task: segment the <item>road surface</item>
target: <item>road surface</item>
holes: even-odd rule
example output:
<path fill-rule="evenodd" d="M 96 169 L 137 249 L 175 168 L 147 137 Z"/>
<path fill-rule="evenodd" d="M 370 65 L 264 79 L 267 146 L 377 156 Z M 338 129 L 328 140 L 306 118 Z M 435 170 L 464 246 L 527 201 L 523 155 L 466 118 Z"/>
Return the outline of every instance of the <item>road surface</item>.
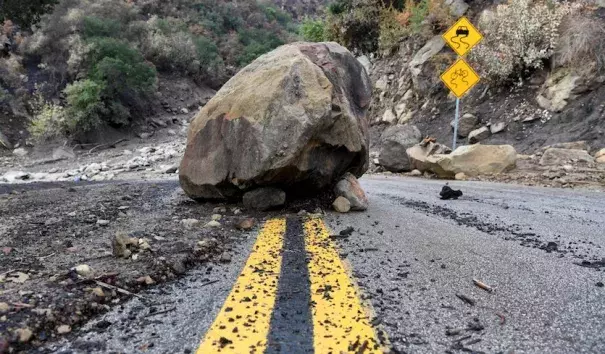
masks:
<path fill-rule="evenodd" d="M 360 180 L 372 203 L 369 211 L 342 215 L 329 213 L 320 219 L 304 219 L 292 214 L 273 218 L 237 246 L 231 264 L 201 266 L 177 282 L 154 288 L 143 294 L 154 301 L 153 310 L 139 299 L 130 300 L 63 340 L 46 346 L 46 352 L 69 353 L 105 352 L 110 353 L 339 353 L 399 353 L 605 353 L 605 196 L 601 193 L 474 182 L 451 182 L 465 194 L 458 200 L 441 201 L 437 196 L 444 182 L 388 176 L 371 176 Z M 475 286 L 472 279 L 480 281 L 492 289 L 488 291 Z"/>

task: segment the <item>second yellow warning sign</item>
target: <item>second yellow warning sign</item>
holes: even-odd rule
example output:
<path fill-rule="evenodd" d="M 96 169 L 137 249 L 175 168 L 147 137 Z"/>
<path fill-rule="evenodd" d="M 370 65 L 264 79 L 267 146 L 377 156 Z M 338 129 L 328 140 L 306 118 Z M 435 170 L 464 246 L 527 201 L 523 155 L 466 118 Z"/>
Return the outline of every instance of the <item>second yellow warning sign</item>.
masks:
<path fill-rule="evenodd" d="M 461 98 L 474 86 L 479 82 L 480 78 L 464 59 L 458 59 L 452 66 L 441 75 L 441 79 L 457 98 Z"/>

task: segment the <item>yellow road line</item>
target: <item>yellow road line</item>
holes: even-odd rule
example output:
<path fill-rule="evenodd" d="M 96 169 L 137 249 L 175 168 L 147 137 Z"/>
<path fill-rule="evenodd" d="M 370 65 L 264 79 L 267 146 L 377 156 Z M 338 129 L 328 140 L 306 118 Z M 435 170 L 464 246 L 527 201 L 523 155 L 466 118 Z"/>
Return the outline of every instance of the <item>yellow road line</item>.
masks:
<path fill-rule="evenodd" d="M 242 272 L 213 324 L 195 354 L 232 353 L 236 354 L 253 353 L 262 354 L 266 349 L 271 317 L 275 303 L 282 258 L 283 238 L 286 226 L 286 219 L 272 219 L 267 222 L 259 234 L 251 254 Z"/>
<path fill-rule="evenodd" d="M 314 331 L 314 342 L 315 354 L 364 353 L 362 354 L 383 353 L 376 335 L 370 323 L 368 313 L 364 308 L 358 296 L 358 291 L 349 277 L 341 260 L 334 246 L 329 237 L 329 232 L 322 219 L 312 219 L 304 222 L 306 250 L 310 257 L 308 266 L 311 283 L 311 301 Z"/>

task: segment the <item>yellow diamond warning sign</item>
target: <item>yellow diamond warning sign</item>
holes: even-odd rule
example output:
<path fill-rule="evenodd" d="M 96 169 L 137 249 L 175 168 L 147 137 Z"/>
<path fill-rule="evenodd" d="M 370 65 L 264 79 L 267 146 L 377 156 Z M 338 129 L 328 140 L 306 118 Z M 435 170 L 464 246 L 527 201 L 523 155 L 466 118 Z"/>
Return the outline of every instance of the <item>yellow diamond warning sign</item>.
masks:
<path fill-rule="evenodd" d="M 466 17 L 461 17 L 443 36 L 443 38 L 454 51 L 460 56 L 464 56 L 476 45 L 481 41 L 483 37 L 480 32 L 476 29 Z"/>
<path fill-rule="evenodd" d="M 479 82 L 480 78 L 468 64 L 464 59 L 458 59 L 452 66 L 441 75 L 441 79 L 449 89 L 453 92 L 456 97 L 461 98 L 474 86 Z"/>

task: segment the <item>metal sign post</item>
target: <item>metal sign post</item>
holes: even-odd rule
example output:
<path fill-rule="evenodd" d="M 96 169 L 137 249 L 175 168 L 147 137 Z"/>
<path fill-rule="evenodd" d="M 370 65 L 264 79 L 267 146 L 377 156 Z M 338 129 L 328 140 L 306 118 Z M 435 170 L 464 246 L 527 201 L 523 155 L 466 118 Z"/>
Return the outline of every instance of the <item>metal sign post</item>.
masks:
<path fill-rule="evenodd" d="M 460 99 L 474 86 L 480 81 L 479 77 L 463 58 L 473 47 L 481 41 L 482 37 L 481 33 L 474 27 L 466 17 L 462 17 L 442 36 L 444 40 L 459 56 L 456 62 L 447 70 L 441 75 L 441 79 L 456 97 L 456 107 L 454 125 L 453 150 L 457 147 L 458 128 L 460 115 Z"/>
<path fill-rule="evenodd" d="M 454 127 L 453 146 L 453 148 L 451 149 L 456 150 L 458 132 L 459 118 L 459 106 L 460 100 L 458 97 L 456 100 L 456 107 L 455 116 Z"/>

